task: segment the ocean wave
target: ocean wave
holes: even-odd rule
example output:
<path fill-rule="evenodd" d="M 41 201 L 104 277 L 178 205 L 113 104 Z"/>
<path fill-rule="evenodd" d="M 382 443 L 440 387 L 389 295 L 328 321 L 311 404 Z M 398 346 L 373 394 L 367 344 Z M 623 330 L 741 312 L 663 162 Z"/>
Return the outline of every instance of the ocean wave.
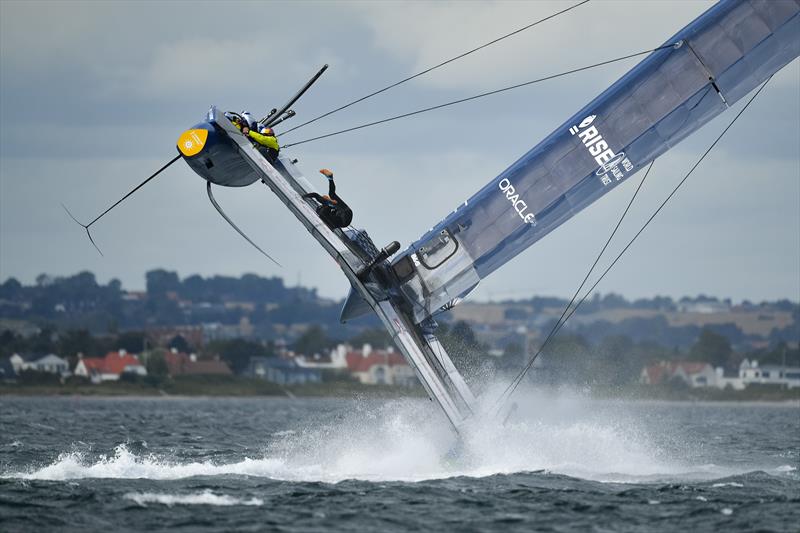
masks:
<path fill-rule="evenodd" d="M 379 405 L 372 403 L 357 404 L 337 421 L 273 434 L 261 452 L 246 457 L 230 456 L 228 461 L 188 461 L 177 452 L 157 452 L 120 445 L 105 457 L 78 451 L 63 453 L 53 463 L 19 472 L 3 472 L 0 477 L 36 480 L 68 480 L 90 478 L 112 478 L 170 480 L 200 476 L 241 475 L 286 481 L 335 483 L 351 479 L 370 481 L 419 481 L 457 477 L 481 477 L 539 471 L 593 481 L 623 483 L 656 483 L 686 480 L 714 481 L 764 468 L 732 468 L 711 464 L 693 464 L 674 451 L 665 452 L 634 419 L 612 410 L 604 413 L 573 399 L 534 398 L 526 403 L 540 408 L 536 415 L 521 416 L 509 425 L 483 420 L 466 429 L 457 445 L 453 434 L 427 403 L 411 400 Z M 766 469 L 779 476 L 793 471 L 793 467 L 788 466 Z"/>
<path fill-rule="evenodd" d="M 280 461 L 265 459 L 247 459 L 229 464 L 216 464 L 212 462 L 194 462 L 182 463 L 171 457 L 160 457 L 154 454 L 141 456 L 131 452 L 125 444 L 116 447 L 113 454 L 94 461 L 89 460 L 84 452 L 72 452 L 61 454 L 52 464 L 25 472 L 5 473 L 1 477 L 34 480 L 44 480 L 59 481 L 77 479 L 100 478 L 171 480 L 199 476 L 211 476 L 231 474 L 271 477 L 280 465 Z"/>
<path fill-rule="evenodd" d="M 197 493 L 185 494 L 139 493 L 127 493 L 123 497 L 143 506 L 150 504 L 161 504 L 171 507 L 175 505 L 199 505 L 222 506 L 234 506 L 238 505 L 251 506 L 260 506 L 264 504 L 263 500 L 255 497 L 248 499 L 237 498 L 232 496 L 215 494 L 209 490 Z"/>

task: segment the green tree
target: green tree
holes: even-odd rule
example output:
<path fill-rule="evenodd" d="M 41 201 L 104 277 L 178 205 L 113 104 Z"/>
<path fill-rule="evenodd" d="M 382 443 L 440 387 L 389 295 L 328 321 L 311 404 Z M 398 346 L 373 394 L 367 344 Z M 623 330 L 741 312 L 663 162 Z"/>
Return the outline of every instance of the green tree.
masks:
<path fill-rule="evenodd" d="M 168 348 L 173 349 L 173 348 L 180 352 L 189 353 L 193 351 L 192 347 L 188 343 L 182 335 L 178 334 L 173 337 L 168 344 Z"/>
<path fill-rule="evenodd" d="M 100 355 L 98 343 L 94 337 L 84 328 L 79 330 L 69 330 L 59 337 L 58 347 L 60 354 L 65 357 L 71 357 L 76 356 L 79 352 L 88 357 Z"/>
<path fill-rule="evenodd" d="M 693 359 L 710 363 L 714 367 L 722 366 L 723 367 L 727 366 L 732 353 L 731 345 L 727 338 L 706 327 L 701 330 L 699 337 L 690 350 L 690 357 Z"/>
<path fill-rule="evenodd" d="M 800 366 L 800 347 L 792 348 L 783 340 L 771 348 L 751 351 L 747 354 L 747 358 L 758 360 L 760 364 L 784 365 L 794 367 Z"/>
<path fill-rule="evenodd" d="M 51 326 L 44 326 L 37 335 L 32 336 L 27 339 L 27 351 L 38 354 L 43 354 L 56 352 L 58 348 L 57 341 L 57 333 L 55 327 Z"/>
<path fill-rule="evenodd" d="M 157 380 L 162 380 L 167 377 L 168 372 L 168 368 L 164 354 L 161 350 L 154 350 L 148 354 L 146 361 L 146 368 L 148 376 L 151 376 Z"/>
<path fill-rule="evenodd" d="M 146 272 L 146 288 L 149 295 L 153 296 L 158 295 L 162 295 L 169 291 L 179 291 L 181 286 L 178 273 L 159 269 Z"/>
<path fill-rule="evenodd" d="M 222 360 L 226 361 L 231 368 L 236 373 L 240 373 L 247 368 L 251 357 L 265 357 L 274 356 L 274 351 L 271 345 L 266 346 L 261 344 L 241 339 L 233 339 L 229 340 L 213 341 L 206 346 L 204 353 L 207 356 L 219 355 Z"/>
<path fill-rule="evenodd" d="M 10 300 L 14 300 L 22 296 L 24 290 L 22 284 L 15 278 L 11 277 L 2 284 L 0 284 L 0 298 Z"/>
<path fill-rule="evenodd" d="M 334 343 L 327 336 L 324 330 L 318 325 L 314 325 L 309 328 L 294 342 L 294 349 L 298 354 L 311 355 L 322 352 Z"/>
<path fill-rule="evenodd" d="M 624 335 L 613 335 L 604 338 L 594 351 L 590 367 L 591 381 L 595 383 L 606 385 L 621 385 L 629 383 L 637 379 L 643 365 L 635 353 L 635 346 L 632 340 Z"/>
<path fill-rule="evenodd" d="M 129 332 L 125 332 L 119 335 L 115 343 L 115 350 L 123 349 L 130 353 L 134 353 L 137 354 L 142 352 L 145 348 L 145 341 L 146 337 L 143 331 L 131 331 Z"/>
<path fill-rule="evenodd" d="M 379 348 L 385 348 L 394 346 L 391 336 L 385 328 L 371 328 L 363 330 L 363 331 L 349 340 L 349 343 L 356 347 L 358 347 L 364 344 L 369 344 L 374 347 Z"/>
<path fill-rule="evenodd" d="M 15 353 L 28 351 L 26 350 L 27 345 L 25 339 L 21 336 L 9 330 L 3 330 L 0 334 L 0 356 L 9 357 Z"/>
<path fill-rule="evenodd" d="M 541 356 L 543 367 L 547 369 L 547 374 L 554 382 L 561 383 L 586 384 L 595 380 L 591 371 L 592 361 L 591 349 L 588 343 L 582 336 L 573 334 L 560 334 L 552 337 Z"/>

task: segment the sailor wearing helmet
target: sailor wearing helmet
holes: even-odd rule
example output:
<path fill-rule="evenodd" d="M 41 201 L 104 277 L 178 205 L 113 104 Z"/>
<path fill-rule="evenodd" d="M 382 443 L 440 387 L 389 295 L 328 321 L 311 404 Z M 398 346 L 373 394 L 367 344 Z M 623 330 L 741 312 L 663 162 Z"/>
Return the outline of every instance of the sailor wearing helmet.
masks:
<path fill-rule="evenodd" d="M 277 158 L 280 148 L 274 132 L 271 128 L 265 127 L 254 120 L 248 112 L 244 112 L 240 115 L 231 114 L 229 117 L 234 124 L 241 130 L 244 135 L 254 142 L 259 150 L 268 160 L 273 161 Z"/>

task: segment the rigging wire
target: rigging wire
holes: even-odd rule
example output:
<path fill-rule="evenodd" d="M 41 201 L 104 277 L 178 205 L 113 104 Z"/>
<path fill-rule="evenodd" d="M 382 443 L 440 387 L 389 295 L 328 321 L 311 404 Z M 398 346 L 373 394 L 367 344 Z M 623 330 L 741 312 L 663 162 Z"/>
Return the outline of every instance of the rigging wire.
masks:
<path fill-rule="evenodd" d="M 504 391 L 496 402 L 499 407 L 505 402 L 506 397 L 511 395 L 513 391 L 532 365 L 536 358 L 543 350 L 558 331 L 565 320 L 565 316 L 569 311 L 600 260 L 623 222 L 640 191 L 654 164 L 655 160 L 653 160 L 648 167 L 643 177 L 614 228 L 579 286 L 546 337 L 536 354 L 528 364 L 521 370 Z"/>
<path fill-rule="evenodd" d="M 556 326 L 534 355 L 501 395 L 496 404 L 498 409 L 510 398 L 538 357 L 543 351 L 547 344 L 588 297 L 640 235 L 677 192 L 695 170 L 766 86 L 773 76 L 770 76 L 761 86 L 703 154 L 684 177 L 647 220 L 622 250 L 588 290 L 562 321 L 557 322 Z"/>
<path fill-rule="evenodd" d="M 520 33 L 541 23 L 556 17 L 589 2 L 591 0 L 584 0 L 567 8 L 536 21 L 518 29 L 461 54 L 453 57 L 433 66 L 369 94 L 352 101 L 344 105 L 316 117 L 284 132 L 283 135 L 324 118 L 358 103 L 389 90 L 402 84 L 471 54 L 514 35 Z"/>
<path fill-rule="evenodd" d="M 385 123 L 392 121 L 462 103 L 542 82 L 598 67 L 629 59 L 673 47 L 677 43 L 671 43 L 654 49 L 650 49 L 585 66 L 502 88 L 433 106 L 398 115 L 384 119 L 352 127 L 284 145 L 284 149 L 314 141 Z"/>

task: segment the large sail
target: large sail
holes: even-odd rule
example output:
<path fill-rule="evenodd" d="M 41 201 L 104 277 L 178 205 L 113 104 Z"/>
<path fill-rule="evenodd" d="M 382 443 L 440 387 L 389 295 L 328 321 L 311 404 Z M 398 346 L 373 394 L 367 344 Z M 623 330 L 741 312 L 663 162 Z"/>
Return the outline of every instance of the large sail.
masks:
<path fill-rule="evenodd" d="M 419 322 L 472 289 L 478 282 L 645 166 L 732 105 L 800 54 L 800 0 L 723 0 L 696 19 L 571 118 L 419 239 L 393 262 L 407 300 L 413 305 L 415 318 Z"/>

